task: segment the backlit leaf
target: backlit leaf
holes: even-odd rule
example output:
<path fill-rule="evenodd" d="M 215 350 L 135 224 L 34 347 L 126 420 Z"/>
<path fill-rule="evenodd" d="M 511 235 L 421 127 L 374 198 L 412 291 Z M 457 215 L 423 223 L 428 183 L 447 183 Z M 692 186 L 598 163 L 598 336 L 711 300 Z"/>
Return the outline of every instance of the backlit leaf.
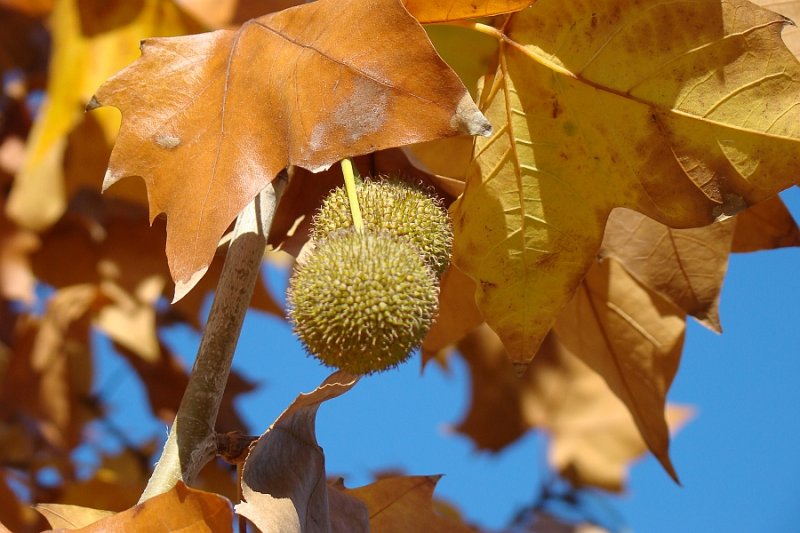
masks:
<path fill-rule="evenodd" d="M 732 218 L 699 228 L 674 229 L 653 220 L 640 213 L 626 209 L 617 209 L 612 212 L 607 223 L 600 255 L 616 259 L 641 283 L 663 296 L 687 313 L 695 317 L 716 332 L 722 331 L 718 313 L 719 297 L 726 271 L 736 222 Z"/>
<path fill-rule="evenodd" d="M 487 322 L 499 333 L 513 360 L 521 366 L 528 362 L 589 268 L 599 248 L 606 220 L 613 207 L 629 207 L 672 227 L 703 226 L 771 196 L 800 178 L 800 65 L 779 39 L 784 19 L 742 0 L 678 3 L 661 0 L 604 1 L 541 2 L 510 16 L 500 29 L 476 27 L 501 41 L 494 66 L 484 77 L 478 102 L 496 129 L 491 139 L 477 139 L 475 158 L 463 197 L 452 207 L 455 221 L 454 262 L 478 282 L 478 301 Z"/>
<path fill-rule="evenodd" d="M 685 315 L 673 305 L 637 282 L 615 260 L 605 260 L 591 269 L 566 308 L 560 314 L 554 330 L 563 346 L 601 376 L 629 410 L 646 444 L 671 476 L 677 481 L 677 476 L 669 457 L 669 432 L 665 415 L 666 396 L 679 365 L 685 330 Z"/>
<path fill-rule="evenodd" d="M 735 218 L 735 229 L 731 248 L 731 252 L 742 253 L 779 248 L 800 246 L 800 229 L 793 217 L 780 197 L 776 196 L 757 204 L 738 214 Z"/>

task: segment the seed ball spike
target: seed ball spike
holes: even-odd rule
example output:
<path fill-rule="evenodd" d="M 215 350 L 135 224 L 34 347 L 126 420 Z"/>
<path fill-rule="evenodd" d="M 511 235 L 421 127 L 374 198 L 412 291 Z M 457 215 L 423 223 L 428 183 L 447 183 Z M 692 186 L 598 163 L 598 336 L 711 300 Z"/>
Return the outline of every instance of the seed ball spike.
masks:
<path fill-rule="evenodd" d="M 389 369 L 407 360 L 412 350 L 418 346 L 433 322 L 438 304 L 438 280 L 409 243 L 385 233 L 358 233 L 350 229 L 335 232 L 321 242 L 305 263 L 292 276 L 287 294 L 289 317 L 295 332 L 309 353 L 327 365 L 355 374 L 369 374 Z"/>
<path fill-rule="evenodd" d="M 447 213 L 439 200 L 420 189 L 398 179 L 389 178 L 380 180 L 370 180 L 357 185 L 356 191 L 364 226 L 367 231 L 386 231 L 395 236 L 409 240 L 418 251 L 426 264 L 440 277 L 449 263 L 452 240 L 452 230 Z M 354 226 L 345 188 L 337 188 L 329 194 L 314 219 L 313 236 L 314 240 L 321 240 L 337 230 Z"/>

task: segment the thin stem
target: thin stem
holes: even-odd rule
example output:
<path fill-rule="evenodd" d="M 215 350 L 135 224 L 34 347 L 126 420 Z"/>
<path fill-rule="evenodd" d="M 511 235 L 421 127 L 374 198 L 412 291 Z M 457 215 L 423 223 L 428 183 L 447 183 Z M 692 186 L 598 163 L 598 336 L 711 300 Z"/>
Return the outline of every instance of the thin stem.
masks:
<path fill-rule="evenodd" d="M 359 233 L 363 231 L 363 221 L 361 212 L 357 197 L 353 166 L 351 160 L 346 158 L 341 161 L 341 166 L 344 178 L 345 187 L 347 194 L 355 230 Z"/>
<path fill-rule="evenodd" d="M 286 182 L 285 173 L 281 173 L 238 216 L 208 320 L 189 381 L 160 459 L 141 497 L 140 502 L 170 490 L 179 480 L 191 485 L 204 465 L 213 457 L 216 450 L 215 424 L 242 324 L 259 274 L 268 235 L 277 204 Z"/>

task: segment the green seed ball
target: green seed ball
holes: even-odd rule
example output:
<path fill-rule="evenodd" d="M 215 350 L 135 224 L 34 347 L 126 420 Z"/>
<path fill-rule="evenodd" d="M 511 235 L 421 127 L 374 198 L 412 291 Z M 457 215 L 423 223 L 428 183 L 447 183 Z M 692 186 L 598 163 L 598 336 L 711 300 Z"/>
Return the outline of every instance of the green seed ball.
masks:
<path fill-rule="evenodd" d="M 369 231 L 386 231 L 395 236 L 407 239 L 413 244 L 427 265 L 440 277 L 449 264 L 452 239 L 452 228 L 446 211 L 438 199 L 415 187 L 397 179 L 389 179 L 380 181 L 370 180 L 357 186 L 356 192 L 365 228 Z M 339 229 L 352 227 L 353 223 L 348 198 L 344 188 L 337 188 L 329 194 L 314 219 L 313 236 L 314 240 L 322 240 L 335 231 Z"/>
<path fill-rule="evenodd" d="M 438 302 L 438 282 L 434 274 L 422 261 L 411 245 L 386 233 L 358 233 L 352 230 L 335 232 L 319 244 L 304 264 L 296 270 L 290 281 L 287 297 L 290 318 L 296 334 L 309 352 L 328 366 L 338 368 L 354 374 L 368 374 L 389 369 L 407 360 L 412 350 L 419 345 L 435 318 Z"/>

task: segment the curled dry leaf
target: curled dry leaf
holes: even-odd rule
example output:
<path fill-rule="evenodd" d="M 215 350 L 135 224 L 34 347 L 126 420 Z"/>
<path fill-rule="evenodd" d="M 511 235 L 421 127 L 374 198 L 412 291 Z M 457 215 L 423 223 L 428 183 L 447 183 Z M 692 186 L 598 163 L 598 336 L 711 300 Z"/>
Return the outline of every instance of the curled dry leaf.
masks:
<path fill-rule="evenodd" d="M 154 497 L 127 510 L 102 519 L 89 525 L 72 531 L 83 533 L 96 533 L 112 531 L 146 531 L 154 533 L 170 533 L 176 531 L 184 531 L 216 533 L 232 532 L 233 513 L 229 501 L 218 495 L 189 488 L 179 481 L 174 488 L 167 492 Z"/>
<path fill-rule="evenodd" d="M 466 417 L 455 429 L 469 437 L 481 448 L 497 451 L 514 441 L 530 428 L 546 429 L 551 435 L 549 458 L 554 467 L 577 486 L 594 486 L 613 491 L 623 490 L 629 463 L 640 457 L 647 448 L 627 408 L 608 387 L 603 378 L 591 369 L 565 347 L 554 333 L 549 334 L 532 364 L 521 377 L 517 377 L 499 338 L 486 324 L 466 336 L 457 346 L 469 365 L 473 381 L 471 405 Z M 680 407 L 668 406 L 666 416 L 674 430 L 688 416 L 691 410 Z"/>
<path fill-rule="evenodd" d="M 244 464 L 242 479 L 242 494 L 245 501 L 236 506 L 236 512 L 247 518 L 263 531 L 280 531 L 286 533 L 310 533 L 331 531 L 332 524 L 337 524 L 339 533 L 369 531 L 366 509 L 355 504 L 350 498 L 334 507 L 326 480 L 324 453 L 316 442 L 315 425 L 317 410 L 323 402 L 344 394 L 357 383 L 358 378 L 342 372 L 336 372 L 329 377 L 313 392 L 300 395 L 278 418 L 253 446 Z"/>
<path fill-rule="evenodd" d="M 108 105 L 119 108 L 124 118 L 119 138 L 112 154 L 103 188 L 107 188 L 126 176 L 141 176 L 147 185 L 151 216 L 167 213 L 167 253 L 178 300 L 192 288 L 207 269 L 221 235 L 240 211 L 285 167 L 292 165 L 319 172 L 342 158 L 390 147 L 461 134 L 487 134 L 492 130 L 457 77 L 438 56 L 421 27 L 396 0 L 340 3 L 334 0 L 321 0 L 248 21 L 237 31 L 224 30 L 181 38 L 145 40 L 141 58 L 99 88 L 91 108 Z"/>
<path fill-rule="evenodd" d="M 380 479 L 371 484 L 359 488 L 347 489 L 342 486 L 337 488 L 343 493 L 356 498 L 365 504 L 369 513 L 369 525 L 371 531 L 386 533 L 403 533 L 415 531 L 423 532 L 474 533 L 475 529 L 463 523 L 438 514 L 436 510 L 436 503 L 433 499 L 434 490 L 441 476 L 397 476 Z"/>
<path fill-rule="evenodd" d="M 612 257 L 623 265 L 627 271 L 641 283 L 664 297 L 714 331 L 722 332 L 718 308 L 721 289 L 727 268 L 736 221 L 731 218 L 698 228 L 680 229 L 671 228 L 635 211 L 622 208 L 613 210 L 608 220 L 600 253 L 601 257 Z"/>
<path fill-rule="evenodd" d="M 536 2 L 529 8 L 509 16 L 499 29 L 480 25 L 473 27 L 498 39 L 498 51 L 480 86 L 478 104 L 496 127 L 492 138 L 478 139 L 464 194 L 452 208 L 455 223 L 454 262 L 478 282 L 478 303 L 487 322 L 498 332 L 515 363 L 527 363 L 590 267 L 599 249 L 607 216 L 615 206 L 637 210 L 670 227 L 701 227 L 771 196 L 794 183 L 800 175 L 800 65 L 779 38 L 786 19 L 743 1 L 676 3 L 662 0 L 573 2 Z"/>

